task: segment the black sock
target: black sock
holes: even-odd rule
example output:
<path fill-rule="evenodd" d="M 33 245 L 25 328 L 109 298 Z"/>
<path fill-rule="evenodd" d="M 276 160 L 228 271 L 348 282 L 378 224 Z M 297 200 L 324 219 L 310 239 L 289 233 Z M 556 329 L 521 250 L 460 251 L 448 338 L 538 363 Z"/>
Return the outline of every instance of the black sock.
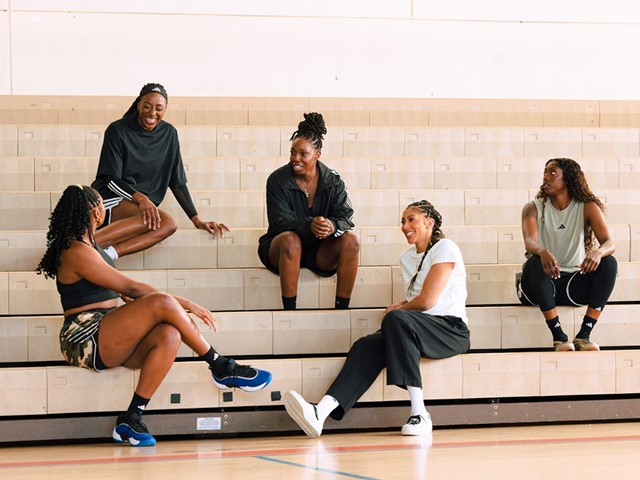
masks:
<path fill-rule="evenodd" d="M 230 360 L 218 354 L 212 346 L 209 350 L 210 351 L 199 357 L 206 362 L 211 366 L 212 370 L 216 375 L 221 376 L 227 372 L 227 366 Z"/>
<path fill-rule="evenodd" d="M 554 342 L 555 341 L 565 342 L 569 340 L 567 336 L 563 331 L 558 316 L 550 320 L 546 320 L 547 325 L 551 332 L 553 337 Z"/>
<path fill-rule="evenodd" d="M 342 297 L 336 295 L 335 300 L 335 308 L 338 309 L 347 309 L 349 308 L 350 298 L 346 298 Z"/>
<path fill-rule="evenodd" d="M 142 415 L 146 407 L 150 400 L 141 396 L 134 392 L 133 397 L 129 406 L 126 413 L 132 415 L 138 418 Z"/>
<path fill-rule="evenodd" d="M 284 310 L 296 310 L 297 296 L 298 295 L 291 297 L 286 297 L 282 296 L 282 301 Z"/>
<path fill-rule="evenodd" d="M 580 330 L 576 336 L 576 338 L 583 339 L 589 341 L 590 334 L 596 323 L 598 319 L 594 319 L 585 315 L 581 326 Z"/>

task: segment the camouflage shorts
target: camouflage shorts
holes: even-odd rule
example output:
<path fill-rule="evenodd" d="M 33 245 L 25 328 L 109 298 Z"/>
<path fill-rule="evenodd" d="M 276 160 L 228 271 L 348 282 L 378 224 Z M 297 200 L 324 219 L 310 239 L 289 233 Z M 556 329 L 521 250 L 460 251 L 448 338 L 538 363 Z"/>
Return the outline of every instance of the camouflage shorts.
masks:
<path fill-rule="evenodd" d="M 65 318 L 60 334 L 60 339 L 61 351 L 66 361 L 71 365 L 77 366 L 98 371 L 102 370 L 97 364 L 99 355 L 97 355 L 97 344 L 98 330 L 100 323 L 106 312 L 104 309 L 99 311 L 94 311 L 82 312 Z"/>

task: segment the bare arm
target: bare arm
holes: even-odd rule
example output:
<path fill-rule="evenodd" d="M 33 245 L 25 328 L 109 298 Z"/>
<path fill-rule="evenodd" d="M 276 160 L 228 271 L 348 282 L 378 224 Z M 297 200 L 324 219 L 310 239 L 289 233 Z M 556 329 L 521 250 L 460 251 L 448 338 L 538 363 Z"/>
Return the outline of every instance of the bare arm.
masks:
<path fill-rule="evenodd" d="M 555 256 L 540 243 L 539 238 L 537 219 L 537 208 L 533 202 L 529 202 L 523 207 L 522 216 L 522 231 L 525 249 L 529 254 L 539 256 L 541 260 L 543 269 L 546 275 L 552 278 L 558 278 L 560 275 L 560 268 Z"/>
<path fill-rule="evenodd" d="M 83 278 L 106 289 L 113 290 L 126 298 L 133 299 L 160 291 L 151 285 L 130 278 L 109 265 L 95 249 L 79 242 L 75 242 L 71 247 L 64 252 L 62 260 L 64 268 L 60 267 L 66 276 L 65 283 L 70 283 Z M 185 298 L 173 295 L 173 296 L 183 308 L 189 310 L 197 316 L 206 324 L 216 329 L 216 320 L 210 311 Z"/>
<path fill-rule="evenodd" d="M 399 308 L 406 310 L 414 310 L 423 311 L 428 310 L 437 304 L 438 299 L 449 279 L 456 263 L 450 262 L 443 262 L 431 266 L 423 284 L 421 291 L 415 298 L 402 304 Z"/>
<path fill-rule="evenodd" d="M 599 244 L 598 248 L 588 254 L 585 258 L 580 267 L 581 273 L 588 273 L 596 270 L 600 262 L 602 257 L 612 255 L 615 251 L 615 246 L 611 236 L 602 211 L 595 203 L 589 201 L 584 207 L 585 224 L 591 227 Z"/>

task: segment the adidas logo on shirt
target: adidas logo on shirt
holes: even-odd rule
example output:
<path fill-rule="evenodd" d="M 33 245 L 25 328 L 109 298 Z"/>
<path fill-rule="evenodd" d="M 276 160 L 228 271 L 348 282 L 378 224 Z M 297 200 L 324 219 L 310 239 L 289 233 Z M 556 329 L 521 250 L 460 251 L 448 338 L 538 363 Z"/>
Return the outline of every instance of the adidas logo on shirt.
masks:
<path fill-rule="evenodd" d="M 566 228 L 564 224 L 560 224 L 557 228 L 557 229 L 561 230 L 559 229 L 564 229 Z"/>

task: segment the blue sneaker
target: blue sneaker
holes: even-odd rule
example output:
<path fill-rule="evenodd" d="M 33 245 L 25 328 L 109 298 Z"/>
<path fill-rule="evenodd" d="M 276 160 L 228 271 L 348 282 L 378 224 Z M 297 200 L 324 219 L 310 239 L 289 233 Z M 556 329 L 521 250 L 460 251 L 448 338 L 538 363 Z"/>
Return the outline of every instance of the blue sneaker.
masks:
<path fill-rule="evenodd" d="M 140 447 L 156 445 L 156 439 L 149 433 L 145 424 L 138 418 L 125 413 L 118 416 L 116 426 L 113 431 L 112 437 L 116 442 L 121 443 L 127 442 L 131 445 Z"/>
<path fill-rule="evenodd" d="M 214 383 L 219 389 L 234 388 L 238 388 L 249 392 L 261 390 L 269 384 L 272 378 L 272 374 L 267 371 L 257 369 L 253 367 L 237 364 L 234 359 L 229 359 L 227 366 L 227 373 L 221 376 L 217 375 L 210 366 L 212 373 Z"/>

